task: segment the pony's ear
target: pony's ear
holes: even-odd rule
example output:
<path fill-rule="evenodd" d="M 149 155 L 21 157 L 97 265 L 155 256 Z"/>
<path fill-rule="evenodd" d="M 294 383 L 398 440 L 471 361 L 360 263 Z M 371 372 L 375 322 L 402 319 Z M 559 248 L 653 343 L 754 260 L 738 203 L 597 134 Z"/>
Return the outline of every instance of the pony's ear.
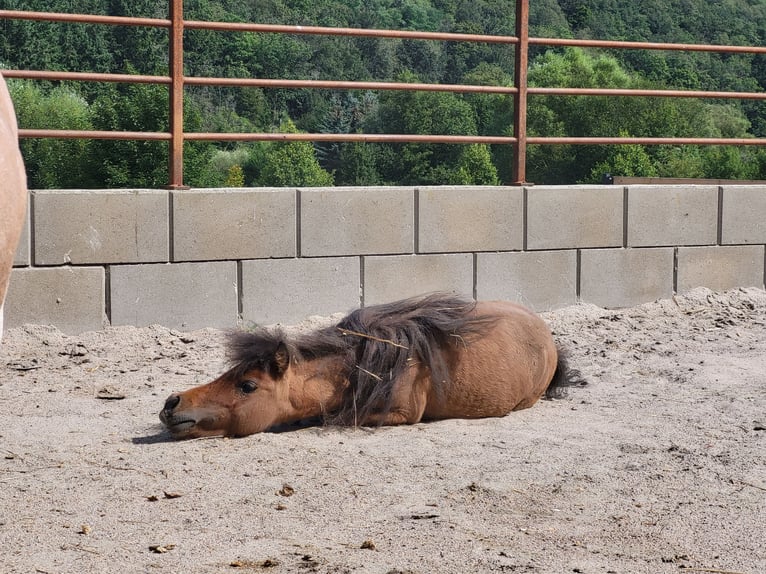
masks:
<path fill-rule="evenodd" d="M 272 368 L 276 377 L 280 377 L 284 374 L 288 367 L 290 362 L 290 355 L 287 346 L 284 341 L 280 341 L 275 352 L 273 357 Z"/>

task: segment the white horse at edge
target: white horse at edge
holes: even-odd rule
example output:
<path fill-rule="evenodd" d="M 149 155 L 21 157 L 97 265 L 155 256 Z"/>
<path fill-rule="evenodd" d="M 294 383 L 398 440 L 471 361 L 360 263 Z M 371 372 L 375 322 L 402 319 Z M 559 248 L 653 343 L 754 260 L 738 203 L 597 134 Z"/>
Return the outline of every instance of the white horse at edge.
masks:
<path fill-rule="evenodd" d="M 14 108 L 4 79 L 0 73 L 0 341 L 2 340 L 3 326 L 3 308 L 14 260 L 15 253 L 23 226 L 27 203 L 27 191 L 25 170 L 18 143 L 18 132 Z"/>

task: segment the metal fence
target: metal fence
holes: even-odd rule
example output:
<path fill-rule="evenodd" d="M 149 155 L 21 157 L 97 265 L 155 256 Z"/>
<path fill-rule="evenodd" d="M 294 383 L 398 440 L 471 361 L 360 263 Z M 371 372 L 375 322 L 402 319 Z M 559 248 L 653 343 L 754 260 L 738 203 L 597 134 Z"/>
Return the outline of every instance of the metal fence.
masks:
<path fill-rule="evenodd" d="M 50 80 L 165 84 L 169 87 L 169 132 L 135 132 L 19 129 L 20 138 L 59 138 L 165 140 L 169 142 L 169 188 L 183 188 L 183 145 L 185 141 L 241 141 L 290 140 L 352 142 L 414 142 L 456 144 L 475 143 L 512 145 L 514 149 L 513 180 L 517 185 L 526 181 L 526 145 L 584 144 L 593 145 L 636 144 L 650 145 L 671 144 L 708 145 L 766 145 L 766 138 L 552 137 L 527 136 L 527 97 L 532 95 L 589 96 L 628 96 L 766 100 L 766 93 L 728 91 L 528 87 L 527 82 L 529 46 L 572 46 L 596 48 L 766 54 L 766 47 L 660 43 L 528 37 L 529 0 L 516 0 L 516 36 L 504 36 L 395 30 L 341 28 L 184 20 L 183 0 L 169 0 L 169 18 L 164 19 L 0 10 L 0 19 L 13 19 L 123 26 L 142 26 L 168 29 L 169 38 L 169 76 L 160 76 L 33 70 L 3 70 L 4 77 Z M 497 86 L 414 83 L 239 78 L 191 77 L 184 75 L 183 39 L 185 30 L 203 30 L 283 34 L 399 38 L 442 41 L 510 44 L 515 46 L 514 86 Z M 510 94 L 514 96 L 514 136 L 496 136 L 420 134 L 310 133 L 219 133 L 185 132 L 183 126 L 184 86 L 222 86 L 359 90 L 441 91 L 459 93 L 487 93 Z"/>

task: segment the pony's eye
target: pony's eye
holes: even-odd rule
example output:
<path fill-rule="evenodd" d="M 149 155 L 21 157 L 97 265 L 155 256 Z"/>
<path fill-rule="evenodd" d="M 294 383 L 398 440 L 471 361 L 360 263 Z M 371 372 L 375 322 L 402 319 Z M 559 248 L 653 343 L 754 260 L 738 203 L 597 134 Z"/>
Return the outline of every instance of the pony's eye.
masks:
<path fill-rule="evenodd" d="M 256 382 L 252 380 L 244 380 L 237 385 L 240 391 L 246 394 L 249 394 L 257 390 L 258 386 Z"/>

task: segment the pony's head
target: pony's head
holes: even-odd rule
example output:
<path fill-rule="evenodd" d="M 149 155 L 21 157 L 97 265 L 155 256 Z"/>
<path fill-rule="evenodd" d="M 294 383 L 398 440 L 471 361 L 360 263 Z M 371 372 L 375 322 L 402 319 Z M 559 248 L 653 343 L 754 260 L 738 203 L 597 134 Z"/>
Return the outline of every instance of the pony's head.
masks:
<path fill-rule="evenodd" d="M 160 419 L 176 439 L 221 435 L 226 436 L 243 436 L 264 431 L 272 426 L 291 419 L 293 409 L 290 399 L 290 352 L 285 342 L 275 337 L 263 338 L 242 333 L 231 336 L 230 349 L 235 366 L 210 383 L 183 392 L 170 395 L 159 415 Z"/>

